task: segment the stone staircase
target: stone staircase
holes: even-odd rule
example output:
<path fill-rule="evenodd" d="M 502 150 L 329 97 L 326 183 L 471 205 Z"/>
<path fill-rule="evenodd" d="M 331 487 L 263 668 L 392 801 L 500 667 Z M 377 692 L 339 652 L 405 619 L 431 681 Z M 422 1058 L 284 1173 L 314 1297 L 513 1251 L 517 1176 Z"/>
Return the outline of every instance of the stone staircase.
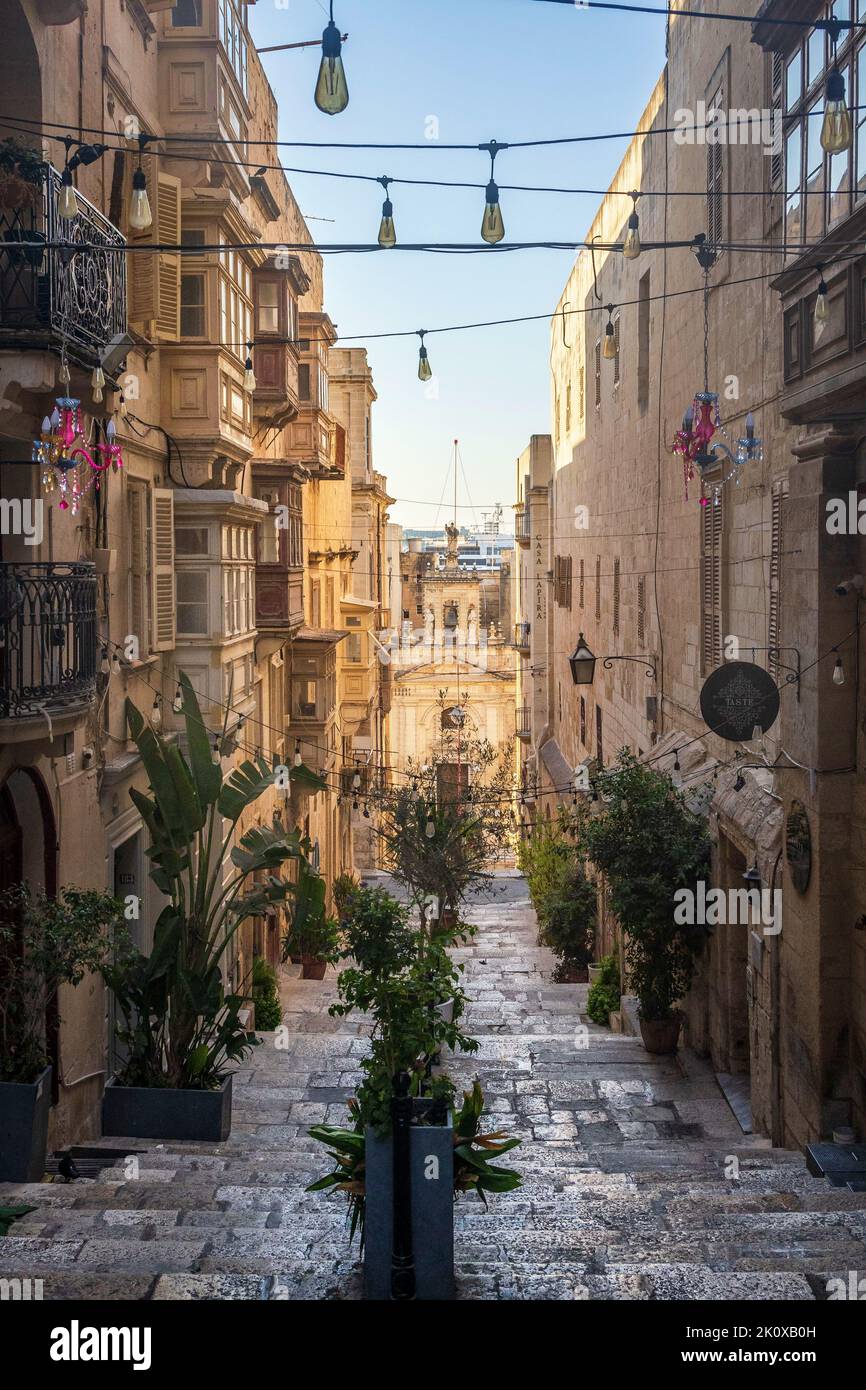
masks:
<path fill-rule="evenodd" d="M 550 984 L 551 958 L 535 941 L 535 925 L 521 879 L 506 875 L 497 885 L 502 894 L 471 909 L 480 933 L 462 953 L 472 1003 L 466 1030 L 480 1040 L 478 1056 L 452 1064 L 460 1079 L 482 1078 L 492 1126 L 520 1134 L 525 1141 L 509 1158 L 525 1177 L 519 1191 L 491 1198 L 487 1211 L 476 1197 L 461 1198 L 455 1211 L 459 1297 L 470 1299 L 823 1299 L 828 1279 L 866 1271 L 866 1197 L 809 1176 L 802 1156 L 743 1134 L 709 1070 L 694 1059 L 651 1058 L 638 1041 L 588 1024 L 580 1011 L 587 987 Z M 363 1025 L 328 1017 L 335 984 L 286 978 L 284 996 L 288 1046 L 280 1050 L 270 1034 L 235 1078 L 233 1132 L 224 1145 L 128 1143 L 130 1158 L 106 1167 L 95 1181 L 0 1187 L 0 1202 L 25 1201 L 37 1206 L 0 1244 L 0 1277 L 42 1278 L 45 1298 L 178 1299 L 346 1299 L 360 1296 L 360 1267 L 346 1240 L 342 1197 L 304 1194 L 305 1185 L 324 1171 L 322 1150 L 305 1132 L 316 1121 L 342 1122 L 365 1046 Z M 97 1140 L 113 1151 L 125 1147 L 123 1139 Z"/>

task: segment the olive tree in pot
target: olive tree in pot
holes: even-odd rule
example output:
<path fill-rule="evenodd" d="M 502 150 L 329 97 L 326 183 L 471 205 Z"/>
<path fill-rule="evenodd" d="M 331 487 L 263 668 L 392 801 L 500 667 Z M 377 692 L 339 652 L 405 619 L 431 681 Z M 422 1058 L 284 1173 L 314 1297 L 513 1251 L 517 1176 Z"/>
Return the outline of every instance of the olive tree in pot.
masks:
<path fill-rule="evenodd" d="M 66 887 L 54 898 L 33 894 L 24 883 L 0 894 L 0 1181 L 38 1182 L 44 1173 L 51 1092 L 51 1069 L 48 1063 L 46 1014 L 57 1003 L 60 985 L 77 986 L 87 974 L 99 970 L 112 946 L 112 929 L 123 923 L 123 905 L 104 893 Z"/>
<path fill-rule="evenodd" d="M 410 926 L 408 910 L 381 889 L 363 889 L 357 894 L 345 926 L 345 967 L 339 978 L 340 999 L 330 1010 L 337 1017 L 358 1010 L 373 1020 L 370 1053 L 361 1063 L 363 1079 L 350 1105 L 347 1127 L 316 1126 L 309 1132 L 326 1146 L 334 1167 L 310 1187 L 310 1191 L 339 1191 L 347 1196 L 350 1239 L 360 1233 L 365 1266 L 366 1297 L 387 1300 L 390 1292 L 394 1176 L 391 1110 L 394 1077 L 409 1075 L 413 1114 L 409 1147 L 410 1209 L 417 1298 L 439 1299 L 453 1296 L 453 1195 L 459 1191 L 507 1191 L 519 1184 L 519 1174 L 495 1166 L 494 1159 L 518 1143 L 499 1133 L 480 1134 L 483 1097 L 477 1082 L 456 1117 L 451 1110 L 455 1089 L 447 1075 L 433 1075 L 431 1061 L 444 1046 L 472 1053 L 478 1045 L 462 1033 L 459 1022 L 465 1003 L 458 972 L 448 956 L 441 933 Z M 454 999 L 454 1018 L 444 1019 L 434 1006 L 445 990 Z"/>
<path fill-rule="evenodd" d="M 608 883 L 610 905 L 623 930 L 628 980 L 637 997 L 642 1038 L 648 1051 L 667 1054 L 676 1050 L 681 1023 L 677 1005 L 690 989 L 697 955 L 707 934 L 705 928 L 678 925 L 674 913 L 674 894 L 682 888 L 694 891 L 698 880 L 708 871 L 709 840 L 705 821 L 687 807 L 685 801 L 666 776 L 640 762 L 624 749 L 611 769 L 604 774 L 604 794 L 601 813 L 584 824 L 583 840 L 587 853 Z"/>
<path fill-rule="evenodd" d="M 299 872 L 296 884 L 278 873 L 291 860 L 307 867 L 301 836 L 279 823 L 251 828 L 232 846 L 240 817 L 273 785 L 276 773 L 263 759 L 241 763 L 224 780 L 191 684 L 184 673 L 180 675 L 188 758 L 146 723 L 132 702 L 127 703 L 128 722 L 150 783 L 150 796 L 133 790 L 130 794 L 150 833 L 151 880 L 168 901 L 155 924 L 153 950 L 148 957 L 127 946 L 102 970 L 123 1018 L 117 1030 L 126 1060 L 106 1089 L 103 1104 L 104 1133 L 168 1139 L 225 1139 L 231 1126 L 231 1069 L 256 1045 L 255 1035 L 247 1032 L 241 1017 L 245 996 L 225 991 L 221 968 L 225 952 L 245 917 L 264 914 L 277 903 L 302 903 L 315 875 Z M 304 766 L 291 771 L 292 779 L 319 790 L 325 785 Z M 225 874 L 226 858 L 236 871 Z M 253 883 L 252 875 L 267 876 Z"/>

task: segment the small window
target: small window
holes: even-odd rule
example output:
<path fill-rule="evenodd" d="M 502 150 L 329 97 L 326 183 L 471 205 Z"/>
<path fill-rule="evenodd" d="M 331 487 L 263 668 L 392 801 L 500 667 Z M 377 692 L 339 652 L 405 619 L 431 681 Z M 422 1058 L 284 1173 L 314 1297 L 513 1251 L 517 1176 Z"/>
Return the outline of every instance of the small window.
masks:
<path fill-rule="evenodd" d="M 176 0 L 171 17 L 172 27 L 200 27 L 202 22 L 201 13 L 201 0 Z"/>
<path fill-rule="evenodd" d="M 275 281 L 263 281 L 258 284 L 257 301 L 257 331 L 265 333 L 279 333 L 279 284 Z"/>
<path fill-rule="evenodd" d="M 206 571 L 186 571 L 177 571 L 177 633 L 196 635 L 208 635 L 208 583 L 209 577 Z"/>
<path fill-rule="evenodd" d="M 201 274 L 183 274 L 181 280 L 180 333 L 182 338 L 204 338 L 206 333 L 205 275 Z"/>
<path fill-rule="evenodd" d="M 181 232 L 180 241 L 181 245 L 189 247 L 203 247 L 205 244 L 205 234 L 204 229 L 184 228 Z"/>
<path fill-rule="evenodd" d="M 181 527 L 175 529 L 175 542 L 176 554 L 180 556 L 206 556 L 209 552 L 209 531 L 208 527 L 192 528 Z"/>
<path fill-rule="evenodd" d="M 311 399 L 311 387 L 310 368 L 309 364 L 301 363 L 298 367 L 298 395 L 300 400 L 309 402 Z"/>

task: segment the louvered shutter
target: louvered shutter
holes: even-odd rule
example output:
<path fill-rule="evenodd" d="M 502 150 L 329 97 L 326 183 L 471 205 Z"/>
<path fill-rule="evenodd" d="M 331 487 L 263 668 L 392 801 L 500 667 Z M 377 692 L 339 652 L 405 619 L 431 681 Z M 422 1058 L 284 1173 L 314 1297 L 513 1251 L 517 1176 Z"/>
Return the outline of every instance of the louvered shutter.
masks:
<path fill-rule="evenodd" d="M 614 561 L 614 569 L 613 582 L 614 586 L 613 595 L 613 631 L 615 635 L 619 635 L 620 625 L 620 561 L 618 557 Z"/>
<path fill-rule="evenodd" d="M 781 638 L 781 580 L 785 492 L 783 483 L 775 485 L 771 499 L 770 583 L 767 646 L 771 649 L 768 654 L 768 668 L 777 679 L 780 669 L 777 655 L 772 649 L 779 647 Z"/>
<path fill-rule="evenodd" d="M 783 171 L 782 122 L 784 59 L 782 53 L 772 53 L 770 65 L 770 105 L 772 125 L 773 143 L 769 169 L 770 189 L 775 191 L 781 188 Z"/>
<path fill-rule="evenodd" d="M 153 649 L 157 651 L 171 650 L 175 647 L 176 619 L 174 548 L 174 495 L 170 489 L 154 489 L 152 495 L 152 536 L 153 556 L 152 579 Z"/>
<path fill-rule="evenodd" d="M 646 596 L 646 582 L 644 577 L 639 577 L 637 583 L 637 639 L 639 644 L 643 644 L 645 640 Z"/>
<path fill-rule="evenodd" d="M 149 339 L 154 337 L 157 308 L 157 255 L 151 251 L 131 249 L 127 257 L 128 306 L 130 322 L 137 332 Z M 129 230 L 128 243 L 133 248 L 140 244 L 149 244 L 153 242 L 156 228 L 154 226 L 144 231 Z M 144 155 L 141 166 L 146 178 L 150 199 L 154 199 L 154 183 L 155 161 L 152 156 Z M 137 168 L 138 162 L 137 158 L 127 161 L 131 169 Z"/>
<path fill-rule="evenodd" d="M 176 341 L 180 335 L 180 291 L 181 257 L 179 252 L 170 253 L 164 252 L 157 257 L 157 293 L 156 326 L 157 336 L 162 340 Z M 157 197 L 156 238 L 160 244 L 179 245 L 181 236 L 181 184 L 179 179 L 160 172 L 157 182 Z"/>
<path fill-rule="evenodd" d="M 724 172 L 723 155 L 725 146 L 721 143 L 707 142 L 707 240 L 712 247 L 724 240 Z M 709 113 L 724 110 L 724 89 L 720 85 L 709 104 Z"/>
<path fill-rule="evenodd" d="M 716 503 L 712 502 L 701 510 L 702 541 L 701 552 L 701 606 L 702 666 L 704 673 L 713 669 L 721 662 L 722 646 L 722 570 L 723 503 L 720 497 Z"/>
<path fill-rule="evenodd" d="M 147 552 L 147 521 L 146 516 L 147 492 L 140 484 L 129 487 L 127 498 L 129 565 L 129 586 L 128 631 L 137 638 L 140 651 L 148 652 L 150 639 L 148 617 L 147 590 L 149 566 Z"/>

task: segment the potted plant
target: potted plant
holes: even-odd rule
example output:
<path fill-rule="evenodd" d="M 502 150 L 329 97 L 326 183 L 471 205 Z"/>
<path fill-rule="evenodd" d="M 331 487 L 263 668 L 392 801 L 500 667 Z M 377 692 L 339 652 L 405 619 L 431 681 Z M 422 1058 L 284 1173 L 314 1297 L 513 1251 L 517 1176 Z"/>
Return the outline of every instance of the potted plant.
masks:
<path fill-rule="evenodd" d="M 323 980 L 328 963 L 336 958 L 339 947 L 340 935 L 338 922 L 327 914 L 325 907 L 326 889 L 324 881 L 305 861 L 301 866 L 299 878 L 300 892 L 291 911 L 291 921 L 282 943 L 283 961 L 301 959 L 303 979 Z"/>
<path fill-rule="evenodd" d="M 54 899 L 42 894 L 34 896 L 24 883 L 0 894 L 0 1181 L 32 1182 L 41 1180 L 44 1172 L 51 1091 L 51 1068 L 48 1063 L 46 1013 L 57 1002 L 60 985 L 78 985 L 85 975 L 100 968 L 110 947 L 110 930 L 123 922 L 123 905 L 103 893 L 66 887 Z"/>
<path fill-rule="evenodd" d="M 597 968 L 598 976 L 590 985 L 587 1001 L 587 1015 L 596 1024 L 610 1026 L 610 1014 L 619 1010 L 621 997 L 620 990 L 620 970 L 618 957 L 614 953 L 603 957 Z"/>
<path fill-rule="evenodd" d="M 251 994 L 255 1009 L 255 1026 L 257 1032 L 270 1032 L 279 1027 L 282 1017 L 277 971 L 273 966 L 262 957 L 255 957 L 253 962 Z"/>
<path fill-rule="evenodd" d="M 392 1103 L 396 1076 L 407 1082 L 413 1117 L 410 1135 L 409 1171 L 417 1298 L 430 1299 L 453 1297 L 453 1197 L 456 1192 L 507 1190 L 520 1182 L 519 1174 L 495 1167 L 493 1160 L 517 1142 L 497 1133 L 480 1134 L 483 1097 L 477 1084 L 456 1116 L 453 1111 L 454 1085 L 445 1074 L 433 1074 L 433 1060 L 444 1046 L 472 1053 L 478 1044 L 463 1034 L 459 1022 L 465 1003 L 457 969 L 447 954 L 448 934 L 430 930 L 424 921 L 410 926 L 409 910 L 381 888 L 358 891 L 345 925 L 344 968 L 339 977 L 339 1000 L 329 1010 L 337 1018 L 359 1010 L 372 1020 L 371 1049 L 361 1063 L 363 1079 L 350 1103 L 347 1127 L 315 1126 L 309 1133 L 327 1147 L 334 1167 L 307 1190 L 346 1193 L 350 1240 L 360 1233 L 365 1265 L 365 1293 L 368 1298 L 389 1298 L 393 1225 L 393 1184 Z M 452 1001 L 451 1017 L 444 1017 L 437 1005 L 446 993 Z"/>
<path fill-rule="evenodd" d="M 251 827 L 232 848 L 240 817 L 273 785 L 277 770 L 262 759 L 241 763 L 224 778 L 188 676 L 179 674 L 188 757 L 148 725 L 134 705 L 127 701 L 128 724 L 150 782 L 150 796 L 133 789 L 130 794 L 150 833 L 151 878 L 167 902 L 156 923 L 151 955 L 125 948 L 101 971 L 115 996 L 122 1019 L 117 1031 L 125 1059 L 106 1089 L 103 1102 L 103 1133 L 166 1139 L 226 1139 L 231 1127 L 231 1070 L 257 1043 L 242 1021 L 245 996 L 225 990 L 220 964 L 243 919 L 267 913 L 274 905 L 292 902 L 298 915 L 308 911 L 306 896 L 316 876 L 309 872 L 304 844 L 297 832 L 286 830 L 276 816 L 272 825 Z M 292 770 L 292 779 L 317 791 L 325 785 L 303 766 Z M 300 866 L 296 882 L 279 876 L 279 870 L 290 861 Z M 263 882 L 253 882 L 253 875 L 267 875 Z M 227 860 L 236 872 L 225 874 Z"/>
<path fill-rule="evenodd" d="M 623 749 L 614 767 L 604 774 L 605 794 L 601 813 L 587 822 L 583 832 L 585 849 L 608 883 L 610 905 L 623 930 L 628 980 L 638 999 L 641 1034 L 648 1052 L 669 1053 L 676 1050 L 681 1021 L 677 1004 L 689 990 L 695 969 L 695 959 L 706 933 L 705 928 L 677 925 L 674 913 L 674 894 L 683 887 L 694 891 L 697 882 L 707 871 L 709 843 L 705 822 L 690 810 L 669 779 Z"/>
<path fill-rule="evenodd" d="M 361 880 L 352 872 L 343 872 L 334 879 L 332 886 L 332 893 L 335 909 L 341 926 L 350 913 L 352 901 L 355 895 L 361 888 Z"/>

